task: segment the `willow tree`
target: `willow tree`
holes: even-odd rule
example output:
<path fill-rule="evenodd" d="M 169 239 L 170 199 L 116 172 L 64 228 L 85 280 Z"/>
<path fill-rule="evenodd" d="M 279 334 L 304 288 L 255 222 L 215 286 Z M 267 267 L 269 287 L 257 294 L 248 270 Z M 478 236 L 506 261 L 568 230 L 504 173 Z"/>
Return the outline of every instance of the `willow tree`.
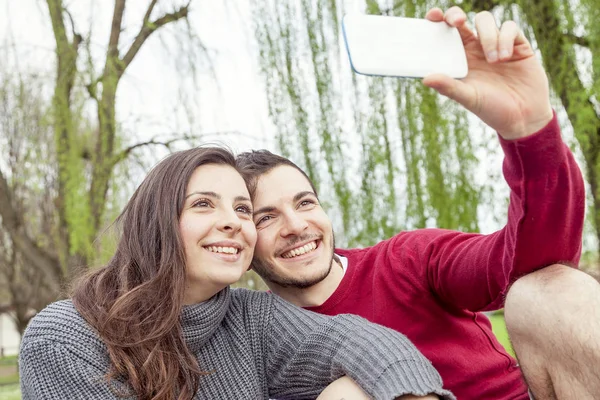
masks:
<path fill-rule="evenodd" d="M 585 171 L 591 194 L 592 203 L 590 209 L 590 213 L 598 241 L 600 243 L 600 28 L 600 3 L 594 0 L 583 0 L 576 2 L 553 0 L 542 0 L 530 2 L 520 0 L 516 11 L 522 15 L 537 43 L 554 92 L 567 114 L 585 161 Z"/>
<path fill-rule="evenodd" d="M 600 24 L 600 3 L 595 0 L 568 1 L 564 0 L 509 1 L 501 0 L 471 0 L 464 3 L 465 8 L 475 10 L 491 9 L 499 16 L 517 19 L 527 35 L 539 52 L 544 66 L 548 74 L 551 87 L 555 98 L 565 112 L 583 156 L 584 170 L 590 191 L 591 203 L 589 209 L 589 216 L 596 234 L 596 248 L 600 248 Z"/>
<path fill-rule="evenodd" d="M 474 156 L 481 149 L 471 134 L 481 129 L 461 109 L 413 81 L 394 79 L 366 78 L 350 74 L 339 30 L 341 17 L 346 11 L 341 0 L 300 0 L 289 2 L 262 0 L 255 5 L 256 34 L 260 47 L 260 58 L 267 85 L 271 116 L 278 128 L 278 143 L 281 152 L 294 158 L 320 183 L 322 190 L 332 188 L 329 198 L 343 221 L 340 227 L 347 233 L 346 241 L 367 244 L 398 229 L 434 225 L 450 228 L 477 230 L 477 208 L 487 187 L 474 184 L 475 169 L 482 167 L 482 161 Z M 566 0 L 463 0 L 458 4 L 468 12 L 491 10 L 500 18 L 516 19 L 539 52 L 549 77 L 557 104 L 565 110 L 583 155 L 592 201 L 590 213 L 597 239 L 600 244 L 600 98 L 600 2 L 593 0 L 570 1 Z M 423 17 L 428 9 L 435 6 L 445 9 L 456 3 L 422 0 L 366 0 L 362 2 L 349 2 L 365 7 L 367 13 L 413 17 Z M 355 154 L 360 154 L 359 159 L 350 159 Z"/>
<path fill-rule="evenodd" d="M 10 181 L 12 177 L 3 172 L 0 164 L 0 215 L 10 241 L 26 263 L 45 273 L 46 281 L 53 284 L 55 288 L 67 283 L 80 268 L 89 266 L 97 255 L 94 240 L 105 222 L 109 194 L 116 167 L 141 145 L 125 147 L 119 137 L 115 110 L 118 87 L 126 71 L 150 37 L 165 26 L 186 20 L 189 10 L 189 2 L 180 6 L 171 5 L 172 11 L 166 12 L 157 8 L 158 0 L 149 0 L 144 15 L 139 16 L 137 33 L 132 40 L 123 39 L 126 0 L 115 0 L 112 18 L 105 43 L 106 49 L 101 68 L 96 73 L 90 51 L 92 39 L 91 29 L 85 32 L 78 31 L 74 19 L 63 0 L 46 0 L 49 18 L 55 43 L 55 62 L 56 68 L 51 105 L 48 112 L 48 119 L 53 137 L 53 146 L 49 157 L 40 157 L 36 162 L 43 163 L 48 172 L 56 177 L 56 188 L 47 201 L 55 207 L 54 233 L 51 243 L 40 242 L 27 228 L 28 214 L 16 206 L 23 194 L 14 191 Z M 86 125 L 81 119 L 81 107 L 91 104 L 96 113 L 95 121 Z M 94 47 L 99 41 L 94 37 Z"/>
<path fill-rule="evenodd" d="M 477 207 L 481 198 L 481 191 L 474 178 L 477 160 L 473 153 L 477 147 L 470 138 L 467 114 L 461 108 L 437 95 L 418 81 L 360 77 L 350 72 L 340 33 L 340 19 L 345 12 L 342 0 L 304 0 L 280 2 L 273 0 L 255 1 L 256 36 L 259 43 L 261 67 L 266 80 L 270 116 L 278 128 L 277 143 L 280 152 L 298 162 L 316 183 L 322 198 L 327 200 L 338 227 L 338 237 L 342 244 L 366 245 L 403 229 L 434 226 L 478 231 Z M 391 3 L 367 1 L 367 12 L 373 14 L 391 14 L 422 17 L 429 7 L 425 1 L 408 1 Z"/>
<path fill-rule="evenodd" d="M 11 308 L 10 316 L 14 321 L 18 331 L 21 335 L 32 316 L 31 310 L 39 310 L 54 299 L 55 293 L 52 289 L 52 282 L 48 283 L 43 272 L 26 260 L 25 255 L 16 245 L 19 238 L 9 232 L 18 230 L 42 247 L 49 248 L 52 241 L 55 215 L 52 199 L 55 192 L 56 175 L 40 160 L 53 160 L 52 132 L 46 121 L 47 102 L 42 94 L 43 82 L 20 71 L 10 70 L 0 62 L 0 149 L 2 170 L 8 190 L 14 195 L 11 206 L 17 216 L 26 216 L 26 221 L 18 219 L 9 220 L 5 211 L 0 222 L 0 297 L 2 304 Z M 5 196 L 7 192 L 0 185 L 0 196 Z"/>

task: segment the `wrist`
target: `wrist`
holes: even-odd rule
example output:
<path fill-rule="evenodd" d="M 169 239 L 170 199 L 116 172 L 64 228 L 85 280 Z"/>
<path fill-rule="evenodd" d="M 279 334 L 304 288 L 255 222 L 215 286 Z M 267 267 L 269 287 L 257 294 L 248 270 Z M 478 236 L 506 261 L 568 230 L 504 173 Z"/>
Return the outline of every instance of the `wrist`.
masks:
<path fill-rule="evenodd" d="M 540 131 L 544 128 L 552 121 L 554 117 L 554 112 L 550 106 L 547 111 L 539 115 L 538 118 L 522 123 L 524 124 L 511 132 L 497 132 L 503 139 L 510 141 L 525 138 L 531 136 Z"/>

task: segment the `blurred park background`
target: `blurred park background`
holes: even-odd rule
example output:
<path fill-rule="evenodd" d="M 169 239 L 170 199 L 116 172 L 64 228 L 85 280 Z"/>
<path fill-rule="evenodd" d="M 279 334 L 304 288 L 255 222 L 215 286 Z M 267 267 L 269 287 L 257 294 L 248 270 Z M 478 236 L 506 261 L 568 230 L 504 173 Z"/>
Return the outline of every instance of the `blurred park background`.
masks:
<path fill-rule="evenodd" d="M 18 398 L 16 359 L 20 337 L 32 316 L 50 302 L 66 296 L 73 277 L 87 269 L 101 266 L 111 254 L 115 240 L 110 224 L 149 168 L 170 151 L 210 142 L 224 144 L 237 152 L 252 148 L 266 148 L 290 157 L 312 177 L 334 222 L 338 246 L 367 246 L 400 230 L 434 226 L 487 233 L 501 228 L 506 217 L 508 191 L 501 174 L 502 156 L 494 133 L 470 114 L 421 85 L 417 80 L 370 78 L 352 74 L 340 33 L 341 16 L 350 11 L 421 18 L 433 6 L 461 5 L 473 18 L 475 11 L 492 10 L 499 20 L 514 19 L 524 30 L 549 74 L 555 107 L 566 140 L 575 153 L 587 181 L 588 204 L 582 268 L 598 277 L 598 245 L 600 238 L 600 24 L 600 4 L 595 0 L 467 0 L 455 2 L 418 0 L 113 0 L 5 0 L 0 8 L 0 218 L 0 399 Z M 264 284 L 250 272 L 239 285 L 263 290 Z M 508 346 L 501 315 L 491 316 L 501 340 Z"/>

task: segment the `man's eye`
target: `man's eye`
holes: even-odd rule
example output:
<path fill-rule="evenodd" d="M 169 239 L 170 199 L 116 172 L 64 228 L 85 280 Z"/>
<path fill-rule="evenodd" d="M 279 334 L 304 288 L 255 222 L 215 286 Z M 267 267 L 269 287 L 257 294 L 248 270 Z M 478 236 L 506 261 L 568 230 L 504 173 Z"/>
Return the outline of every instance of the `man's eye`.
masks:
<path fill-rule="evenodd" d="M 301 206 L 305 206 L 314 204 L 314 201 L 310 200 L 302 200 L 299 205 Z"/>
<path fill-rule="evenodd" d="M 265 222 L 271 219 L 272 219 L 272 217 L 267 215 L 262 217 L 256 222 L 256 226 L 260 225 L 260 224 Z"/>

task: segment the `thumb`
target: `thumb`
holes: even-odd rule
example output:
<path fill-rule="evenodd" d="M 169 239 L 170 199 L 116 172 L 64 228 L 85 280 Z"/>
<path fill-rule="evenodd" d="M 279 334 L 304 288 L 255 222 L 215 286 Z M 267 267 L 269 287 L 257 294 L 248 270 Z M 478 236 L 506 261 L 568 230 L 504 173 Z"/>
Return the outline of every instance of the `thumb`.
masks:
<path fill-rule="evenodd" d="M 476 101 L 476 94 L 472 87 L 466 84 L 460 80 L 454 79 L 442 74 L 433 74 L 426 76 L 423 80 L 423 84 L 435 90 L 439 93 L 455 101 L 472 111 Z"/>

